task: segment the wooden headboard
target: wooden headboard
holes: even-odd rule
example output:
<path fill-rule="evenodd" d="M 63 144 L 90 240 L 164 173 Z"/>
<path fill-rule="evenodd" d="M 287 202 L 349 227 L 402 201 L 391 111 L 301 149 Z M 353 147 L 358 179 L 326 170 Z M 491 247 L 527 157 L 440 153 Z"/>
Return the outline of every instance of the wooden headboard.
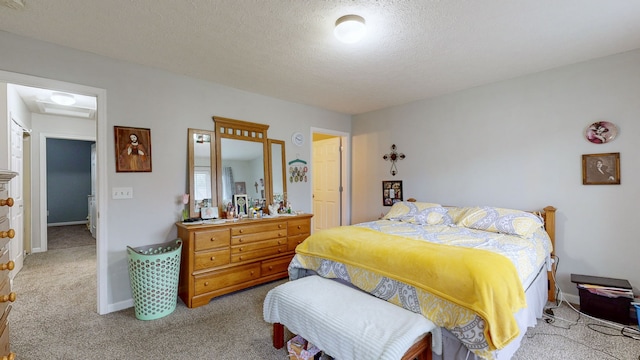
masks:
<path fill-rule="evenodd" d="M 552 249 L 551 256 L 552 260 L 555 260 L 555 252 L 556 247 L 555 240 L 555 213 L 557 209 L 552 206 L 548 206 L 540 211 L 528 211 L 542 217 L 544 221 L 544 225 L 545 229 L 548 234 L 551 241 Z M 548 300 L 553 302 L 555 299 L 555 282 L 554 275 L 556 267 L 556 262 L 554 261 L 552 264 L 552 270 L 547 272 L 548 282 Z M 414 198 L 410 198 L 406 201 L 413 202 L 418 201 Z"/>

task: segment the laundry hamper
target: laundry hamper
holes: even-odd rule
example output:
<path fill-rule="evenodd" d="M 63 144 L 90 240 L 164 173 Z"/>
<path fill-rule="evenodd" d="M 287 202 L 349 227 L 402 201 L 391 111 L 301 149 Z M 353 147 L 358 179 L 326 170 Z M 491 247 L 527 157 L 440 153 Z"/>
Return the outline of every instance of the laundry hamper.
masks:
<path fill-rule="evenodd" d="M 161 318 L 173 312 L 176 308 L 182 243 L 181 238 L 169 242 L 134 248 L 127 246 L 130 281 L 134 300 L 135 316 L 141 320 L 151 320 Z"/>

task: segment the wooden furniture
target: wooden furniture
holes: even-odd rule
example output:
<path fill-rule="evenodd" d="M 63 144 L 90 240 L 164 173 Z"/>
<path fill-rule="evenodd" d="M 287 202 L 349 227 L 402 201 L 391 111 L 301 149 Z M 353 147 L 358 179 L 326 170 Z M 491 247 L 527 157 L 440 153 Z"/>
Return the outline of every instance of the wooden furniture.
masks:
<path fill-rule="evenodd" d="M 303 214 L 294 216 L 284 216 L 256 219 L 246 219 L 235 222 L 229 221 L 223 224 L 209 224 L 187 225 L 183 223 L 177 223 L 178 235 L 183 241 L 179 288 L 179 296 L 189 308 L 197 307 L 208 303 L 212 298 L 259 284 L 288 277 L 287 268 L 294 254 L 295 247 L 310 235 L 310 222 L 312 215 Z"/>
<path fill-rule="evenodd" d="M 0 356 L 7 359 L 11 359 L 15 358 L 15 354 L 10 351 L 9 332 L 9 325 L 8 318 L 11 308 L 10 302 L 15 301 L 16 297 L 15 293 L 11 291 L 11 282 L 9 278 L 9 271 L 13 270 L 14 266 L 14 262 L 9 260 L 9 240 L 15 236 L 15 230 L 10 228 L 10 224 L 8 216 L 9 212 L 9 207 L 13 206 L 14 200 L 8 196 L 8 181 L 18 174 L 10 171 L 0 171 Z"/>
<path fill-rule="evenodd" d="M 263 212 L 268 213 L 266 205 L 286 201 L 286 175 L 285 142 L 267 138 L 268 125 L 224 118 L 215 116 L 214 121 L 214 130 L 188 129 L 188 161 L 189 195 L 188 211 L 191 218 L 199 218 L 203 207 L 218 207 L 218 212 L 222 217 L 229 204 L 234 202 L 234 195 L 246 195 L 253 205 L 256 201 L 264 205 Z"/>

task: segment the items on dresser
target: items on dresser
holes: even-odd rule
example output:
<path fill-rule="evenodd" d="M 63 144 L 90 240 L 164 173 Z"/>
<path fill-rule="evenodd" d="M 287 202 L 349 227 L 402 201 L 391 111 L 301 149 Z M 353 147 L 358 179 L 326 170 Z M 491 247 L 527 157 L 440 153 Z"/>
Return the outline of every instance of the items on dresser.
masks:
<path fill-rule="evenodd" d="M 13 261 L 9 260 L 9 241 L 15 236 L 15 230 L 11 228 L 8 216 L 9 212 L 9 207 L 13 206 L 14 200 L 8 196 L 8 184 L 11 179 L 17 175 L 15 172 L 0 170 L 0 356 L 7 359 L 11 359 L 15 358 L 15 354 L 10 351 L 9 330 L 8 316 L 11 310 L 10 302 L 15 301 L 16 297 L 15 293 L 11 291 L 11 283 L 9 277 L 9 271 L 13 270 L 14 266 Z"/>
<path fill-rule="evenodd" d="M 294 254 L 295 247 L 304 241 L 310 234 L 310 223 L 312 215 L 308 214 L 301 215 L 227 221 L 222 224 L 212 224 L 202 223 L 193 225 L 177 222 L 178 235 L 183 241 L 179 288 L 179 296 L 189 308 L 206 305 L 212 298 L 259 284 L 288 277 L 288 265 Z"/>

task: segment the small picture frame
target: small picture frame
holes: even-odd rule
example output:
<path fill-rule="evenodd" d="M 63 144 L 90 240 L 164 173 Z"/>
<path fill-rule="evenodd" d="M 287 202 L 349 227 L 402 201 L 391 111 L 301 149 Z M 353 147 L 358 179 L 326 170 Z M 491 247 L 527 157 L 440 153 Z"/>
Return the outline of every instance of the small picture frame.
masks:
<path fill-rule="evenodd" d="M 620 153 L 603 153 L 599 154 L 586 154 L 582 155 L 583 185 L 617 185 L 621 183 L 620 178 Z"/>
<path fill-rule="evenodd" d="M 242 195 L 243 194 L 247 194 L 246 189 L 246 182 L 235 182 L 234 184 L 235 190 L 234 194 Z"/>
<path fill-rule="evenodd" d="M 382 190 L 383 206 L 392 206 L 394 203 L 402 201 L 403 199 L 402 181 L 382 181 Z"/>
<path fill-rule="evenodd" d="M 151 151 L 151 140 L 150 129 L 114 126 L 116 168 L 116 172 L 152 172 Z"/>
<path fill-rule="evenodd" d="M 238 216 L 242 215 L 246 216 L 248 213 L 248 196 L 246 195 L 234 195 L 234 205 L 236 213 Z"/>
<path fill-rule="evenodd" d="M 201 210 L 201 218 L 206 220 L 207 219 L 216 219 L 219 217 L 218 212 L 218 208 L 216 207 L 203 207 Z"/>

